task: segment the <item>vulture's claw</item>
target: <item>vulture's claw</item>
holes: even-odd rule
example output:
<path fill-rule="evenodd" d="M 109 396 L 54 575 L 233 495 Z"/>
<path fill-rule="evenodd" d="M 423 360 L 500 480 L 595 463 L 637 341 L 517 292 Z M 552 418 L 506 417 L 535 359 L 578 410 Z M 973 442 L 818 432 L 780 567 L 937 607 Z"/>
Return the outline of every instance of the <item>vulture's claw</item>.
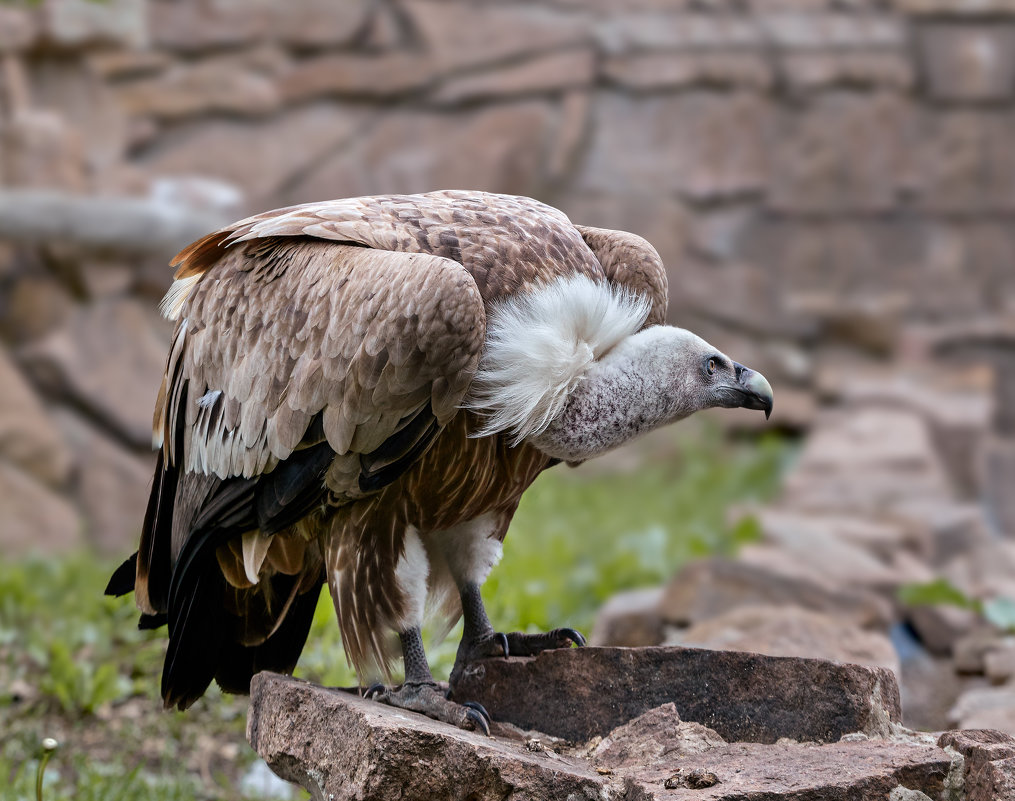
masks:
<path fill-rule="evenodd" d="M 371 699 L 385 690 L 385 685 L 381 683 L 375 683 L 363 691 L 363 697 L 367 699 Z"/>
<path fill-rule="evenodd" d="M 488 721 L 481 713 L 470 707 L 466 709 L 466 715 L 467 721 L 473 722 L 474 726 L 467 726 L 459 723 L 460 727 L 475 730 L 481 730 L 486 736 L 490 737 L 490 730 Z"/>
<path fill-rule="evenodd" d="M 545 633 L 529 634 L 521 632 L 513 632 L 505 635 L 511 656 L 532 656 L 547 650 L 570 647 L 572 644 L 581 647 L 585 645 L 585 638 L 581 633 L 571 628 L 559 628 Z"/>
<path fill-rule="evenodd" d="M 379 702 L 410 711 L 418 712 L 436 720 L 448 723 L 467 730 L 480 731 L 486 735 L 490 736 L 489 717 L 482 705 L 471 702 L 460 704 L 446 698 L 444 689 L 435 682 L 407 682 L 396 688 L 386 688 L 382 686 L 380 692 L 375 692 L 376 684 L 369 689 L 370 697 Z"/>
<path fill-rule="evenodd" d="M 460 705 L 474 710 L 480 714 L 485 720 L 488 725 L 492 720 L 488 712 L 482 704 L 472 701 L 465 701 Z"/>

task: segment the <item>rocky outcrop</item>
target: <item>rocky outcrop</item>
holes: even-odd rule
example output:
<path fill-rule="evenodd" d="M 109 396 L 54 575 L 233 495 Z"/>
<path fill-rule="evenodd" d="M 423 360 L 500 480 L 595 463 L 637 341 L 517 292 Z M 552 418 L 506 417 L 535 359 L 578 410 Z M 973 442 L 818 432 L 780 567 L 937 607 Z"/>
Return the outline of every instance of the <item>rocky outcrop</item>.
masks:
<path fill-rule="evenodd" d="M 363 699 L 353 692 L 324 688 L 275 674 L 261 673 L 254 678 L 247 734 L 251 744 L 277 774 L 306 788 L 314 799 L 336 798 L 381 801 L 388 799 L 541 799 L 707 799 L 711 801 L 834 799 L 862 801 L 938 798 L 973 801 L 987 796 L 964 793 L 963 786 L 1001 788 L 1013 775 L 1006 761 L 1015 741 L 997 732 L 950 732 L 938 743 L 935 737 L 907 732 L 890 719 L 898 714 L 894 682 L 889 674 L 856 667 L 857 675 L 878 676 L 883 685 L 840 696 L 840 727 L 827 730 L 830 710 L 821 700 L 839 693 L 852 666 L 815 665 L 808 660 L 774 660 L 739 654 L 742 691 L 768 702 L 757 704 L 742 696 L 723 694 L 723 682 L 737 671 L 730 654 L 667 649 L 586 649 L 556 652 L 558 659 L 488 660 L 473 666 L 470 690 L 508 705 L 494 712 L 491 738 Z M 606 714 L 582 733 L 562 737 L 505 720 L 521 720 L 509 699 L 527 708 L 542 707 L 538 722 L 561 730 L 562 721 Z M 818 703 L 799 705 L 785 699 L 794 678 L 801 678 Z M 706 704 L 711 718 L 725 728 L 725 734 L 690 718 Z M 669 683 L 677 670 L 709 666 L 676 688 Z M 619 679 L 627 702 L 620 706 L 621 690 L 605 698 L 594 698 Z M 479 666 L 508 665 L 507 671 L 485 670 L 485 692 L 477 681 Z M 856 721 L 879 719 L 863 733 L 851 728 Z M 661 701 L 660 685 L 669 685 L 671 701 Z M 817 743 L 813 733 L 823 727 L 830 736 Z M 800 707 L 788 717 L 779 718 L 779 708 Z M 647 682 L 648 670 L 663 671 Z"/>

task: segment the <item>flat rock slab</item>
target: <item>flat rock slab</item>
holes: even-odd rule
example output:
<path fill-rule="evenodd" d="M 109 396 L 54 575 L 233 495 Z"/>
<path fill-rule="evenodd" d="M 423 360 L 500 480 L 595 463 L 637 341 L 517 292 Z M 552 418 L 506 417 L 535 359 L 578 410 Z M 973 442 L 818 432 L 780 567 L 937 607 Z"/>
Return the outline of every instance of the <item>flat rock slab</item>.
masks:
<path fill-rule="evenodd" d="M 885 737 L 902 718 L 899 692 L 894 673 L 883 668 L 837 663 L 825 660 L 767 656 L 751 653 L 676 647 L 618 648 L 589 647 L 548 651 L 533 658 L 487 659 L 471 664 L 454 687 L 455 699 L 480 701 L 495 719 L 578 743 L 605 734 L 649 710 L 672 701 L 682 720 L 703 723 L 728 741 L 773 743 L 782 738 L 815 742 L 836 742 L 845 734 L 859 732 L 871 737 Z"/>
<path fill-rule="evenodd" d="M 774 801 L 781 799 L 836 801 L 883 801 L 900 786 L 938 799 L 950 777 L 961 773 L 962 759 L 929 744 L 863 740 L 820 745 L 812 743 L 725 743 L 717 734 L 696 723 L 682 723 L 671 703 L 621 727 L 612 739 L 575 748 L 552 746 L 551 737 L 496 726 L 493 738 L 468 732 L 340 690 L 328 689 L 276 674 L 260 673 L 252 680 L 248 740 L 277 775 L 306 787 L 315 800 L 404 801 L 439 799 L 451 801 L 510 801 L 697 799 L 705 801 Z"/>

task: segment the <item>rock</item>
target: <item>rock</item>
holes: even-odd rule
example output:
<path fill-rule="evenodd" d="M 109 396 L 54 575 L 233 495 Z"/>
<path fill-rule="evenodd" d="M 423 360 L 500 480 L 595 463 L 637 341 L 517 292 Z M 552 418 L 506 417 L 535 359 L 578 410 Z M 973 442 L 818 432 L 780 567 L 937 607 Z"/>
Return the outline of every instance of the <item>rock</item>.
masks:
<path fill-rule="evenodd" d="M 63 47 L 79 47 L 101 45 L 135 48 L 144 48 L 148 42 L 147 14 L 145 0 L 110 0 L 98 3 L 87 0 L 46 0 L 43 4 L 44 35 L 52 42 Z"/>
<path fill-rule="evenodd" d="M 925 575 L 915 576 L 893 564 L 892 560 L 873 554 L 861 545 L 850 542 L 843 537 L 843 528 L 835 522 L 854 522 L 842 516 L 799 514 L 781 508 L 763 510 L 759 515 L 764 543 L 745 546 L 739 553 L 740 560 L 775 572 L 820 582 L 831 587 L 865 588 L 883 592 L 893 592 L 898 585 L 913 581 L 928 580 Z M 884 524 L 884 530 L 891 532 L 895 528 L 897 540 L 904 536 L 904 529 Z"/>
<path fill-rule="evenodd" d="M 1015 676 L 1015 644 L 1002 642 L 995 648 L 988 651 L 984 654 L 984 671 L 986 676 L 996 684 L 1007 683 Z"/>
<path fill-rule="evenodd" d="M 173 0 L 154 0 L 149 3 L 152 37 L 156 44 L 184 52 L 200 52 L 212 49 L 236 47 L 258 41 L 275 40 L 303 48 L 338 47 L 348 44 L 360 33 L 368 20 L 369 0 L 350 0 L 334 3 L 323 0 L 294 0 L 281 5 L 271 0 L 213 0 L 196 3 L 180 3 Z"/>
<path fill-rule="evenodd" d="M 436 81 L 442 71 L 440 65 L 426 53 L 402 52 L 387 54 L 340 53 L 326 54 L 302 61 L 282 76 L 279 87 L 283 100 L 289 104 L 326 97 L 349 98 L 392 99 L 423 89 Z"/>
<path fill-rule="evenodd" d="M 956 101 L 994 101 L 1011 99 L 1013 91 L 1012 85 L 1015 80 L 1015 26 L 1004 24 L 990 23 L 986 24 L 940 25 L 925 25 L 918 29 L 918 43 L 930 94 L 935 100 Z"/>
<path fill-rule="evenodd" d="M 61 486 L 68 478 L 71 466 L 71 454 L 54 423 L 30 385 L 4 349 L 0 346 L 0 458 L 10 465 L 15 465 L 36 479 L 53 487 Z"/>
<path fill-rule="evenodd" d="M 495 723 L 491 739 L 342 692 L 263 672 L 252 680 L 248 739 L 275 772 L 306 787 L 314 798 L 347 798 L 408 801 L 439 798 L 457 801 L 513 798 L 558 801 L 593 798 L 608 801 L 657 798 L 664 787 L 667 798 L 774 801 L 809 798 L 901 801 L 900 789 L 941 798 L 951 773 L 961 769 L 962 760 L 930 743 L 915 741 L 868 741 L 864 736 L 826 745 L 781 741 L 777 744 L 729 743 L 700 724 L 681 722 L 673 704 L 658 706 L 612 730 L 601 742 L 570 747 L 537 732 L 521 733 L 509 726 Z"/>
<path fill-rule="evenodd" d="M 900 670 L 899 659 L 891 642 L 884 634 L 859 628 L 854 624 L 830 615 L 789 606 L 752 605 L 738 608 L 695 624 L 667 642 L 672 645 L 758 653 L 773 656 L 818 658 L 848 663 L 884 667 L 899 676 Z"/>
<path fill-rule="evenodd" d="M 103 553 L 117 554 L 136 546 L 145 512 L 155 462 L 149 453 L 144 458 L 124 448 L 69 411 L 61 411 L 57 416 L 58 423 L 75 454 L 76 465 L 73 492 L 77 504 L 84 512 L 88 542 Z"/>
<path fill-rule="evenodd" d="M 972 610 L 941 604 L 917 605 L 909 608 L 906 612 L 906 618 L 928 650 L 937 655 L 949 656 L 954 653 L 955 643 L 977 625 L 980 617 Z"/>
<path fill-rule="evenodd" d="M 486 72 L 456 76 L 444 82 L 435 92 L 428 96 L 428 101 L 440 105 L 451 105 L 484 100 L 561 91 L 587 87 L 592 84 L 595 74 L 595 53 L 589 49 L 576 49 L 537 56 L 519 63 Z"/>
<path fill-rule="evenodd" d="M 151 414 L 165 364 L 168 341 L 165 328 L 157 329 L 154 313 L 146 311 L 137 301 L 124 299 L 102 301 L 77 310 L 65 326 L 41 341 L 27 346 L 23 353 L 26 368 L 39 384 L 52 394 L 69 397 L 126 441 L 140 448 L 148 448 L 151 441 Z"/>
<path fill-rule="evenodd" d="M 944 732 L 938 740 L 940 747 L 953 749 L 964 757 L 964 801 L 1000 801 L 1015 798 L 1015 742 L 1010 735 L 998 730 L 969 730 Z"/>
<path fill-rule="evenodd" d="M 1005 638 L 988 624 L 983 624 L 971 631 L 966 633 L 955 641 L 953 648 L 953 658 L 956 672 L 970 674 L 986 674 L 986 654 L 998 648 L 1008 648 L 1015 647 L 1015 639 Z"/>
<path fill-rule="evenodd" d="M 279 117 L 259 122 L 224 120 L 181 123 L 174 133 L 173 139 L 146 155 L 142 163 L 152 172 L 177 177 L 200 176 L 219 180 L 242 189 L 251 207 L 282 205 L 280 193 L 284 187 L 316 172 L 333 152 L 338 151 L 351 142 L 369 117 L 369 113 L 328 103 L 306 105 Z M 356 193 L 335 191 L 317 198 L 322 199 Z M 300 147 L 278 147 L 278 142 L 300 142 Z M 305 202 L 315 198 L 304 196 L 292 202 Z"/>
<path fill-rule="evenodd" d="M 609 82 L 623 88 L 638 91 L 682 88 L 694 84 L 705 84 L 711 86 L 742 87 L 765 91 L 772 86 L 774 74 L 772 66 L 762 53 L 749 51 L 743 52 L 732 51 L 713 53 L 707 51 L 691 52 L 657 52 L 609 54 L 603 63 L 603 74 Z"/>
<path fill-rule="evenodd" d="M 660 645 L 664 640 L 663 623 L 659 609 L 663 588 L 649 588 L 616 593 L 598 611 L 593 629 L 589 638 L 589 644 L 595 646 L 611 646 L 636 647 Z"/>
<path fill-rule="evenodd" d="M 899 677 L 903 714 L 903 724 L 908 728 L 923 731 L 938 731 L 949 727 L 949 712 L 963 689 L 963 679 L 956 674 L 953 660 L 936 658 L 925 649 L 904 624 L 896 624 L 890 631 L 891 640 L 897 651 L 901 664 Z"/>
<path fill-rule="evenodd" d="M 833 614 L 864 627 L 887 627 L 892 617 L 891 606 L 886 600 L 870 592 L 836 587 L 805 577 L 795 577 L 754 564 L 719 558 L 692 562 L 677 572 L 666 586 L 657 611 L 666 623 L 681 625 L 693 625 L 740 607 L 752 607 L 760 605 L 793 605 L 814 611 Z"/>
<path fill-rule="evenodd" d="M 158 120 L 175 120 L 198 115 L 219 113 L 228 115 L 251 116 L 265 115 L 277 110 L 281 102 L 280 94 L 273 81 L 255 72 L 235 65 L 212 60 L 194 65 L 177 65 L 156 77 L 134 80 L 119 86 L 117 92 L 120 101 L 129 114 L 136 116 L 149 116 Z"/>
<path fill-rule="evenodd" d="M 766 656 L 738 652 L 669 647 L 630 649 L 588 647 L 544 652 L 536 658 L 487 659 L 468 666 L 454 690 L 456 698 L 480 701 L 496 719 L 574 741 L 605 735 L 613 728 L 652 708 L 673 701 L 682 719 L 704 724 L 729 741 L 774 742 L 783 736 L 803 741 L 834 741 L 846 733 L 860 731 L 872 736 L 886 735 L 893 721 L 900 720 L 898 688 L 892 673 L 884 668 L 835 664 L 827 661 Z M 562 699 L 550 706 L 544 698 Z"/>
<path fill-rule="evenodd" d="M 1015 500 L 1010 489 L 1015 483 L 1015 435 L 989 437 L 982 445 L 981 462 L 981 473 L 983 477 L 983 495 L 992 523 L 1003 536 L 1015 541 Z"/>
<path fill-rule="evenodd" d="M 763 133 L 770 109 L 755 93 L 743 91 L 724 96 L 701 92 L 639 96 L 610 93 L 596 100 L 589 144 L 579 169 L 575 189 L 586 192 L 667 194 L 676 191 L 694 200 L 722 199 L 761 189 L 767 179 L 768 164 Z"/>
<path fill-rule="evenodd" d="M 1007 541 L 989 541 L 979 545 L 975 545 L 945 565 L 941 573 L 968 597 L 983 600 L 997 598 L 1015 598 L 1015 542 Z"/>
<path fill-rule="evenodd" d="M 727 745 L 726 741 L 714 731 L 698 723 L 690 723 L 682 721 L 673 702 L 655 708 L 614 729 L 595 746 L 590 755 L 597 764 L 613 769 L 625 767 L 654 765 L 666 761 L 671 754 L 678 753 L 682 756 L 700 754 Z"/>
<path fill-rule="evenodd" d="M 0 55 L 22 51 L 29 47 L 36 37 L 37 33 L 36 19 L 29 14 L 27 10 L 8 6 L 4 6 L 0 11 Z"/>
<path fill-rule="evenodd" d="M 808 51 L 787 52 L 780 61 L 782 71 L 791 89 L 796 92 L 811 92 L 831 89 L 838 85 L 871 88 L 883 87 L 896 90 L 907 91 L 911 89 L 915 81 L 914 66 L 904 53 L 868 51 L 854 52 L 813 49 Z"/>
<path fill-rule="evenodd" d="M 9 294 L 2 302 L 3 313 L 0 317 L 0 332 L 12 345 L 20 345 L 42 337 L 64 324 L 73 312 L 75 305 L 73 297 L 61 283 L 50 275 L 39 271 L 32 270 L 14 279 L 8 286 Z"/>
<path fill-rule="evenodd" d="M 32 102 L 40 108 L 57 109 L 72 138 L 73 148 L 78 150 L 90 177 L 112 169 L 124 161 L 127 151 L 127 117 L 114 92 L 77 54 L 51 54 L 34 62 L 32 72 Z M 116 6 L 118 2 L 97 4 L 86 0 L 74 0 L 75 5 L 103 8 Z M 73 149 L 68 152 L 68 158 L 75 153 Z"/>
<path fill-rule="evenodd" d="M 950 484 L 931 439 L 928 426 L 918 415 L 897 409 L 877 407 L 864 407 L 856 410 L 828 412 L 819 419 L 794 468 L 786 479 L 781 497 L 783 505 L 801 510 L 840 511 L 850 514 L 882 514 L 897 505 L 919 499 L 939 501 L 952 496 Z"/>
<path fill-rule="evenodd" d="M 995 729 L 1015 736 L 1015 687 L 1001 687 L 975 687 L 962 693 L 950 713 L 951 719 L 956 728 L 967 729 Z"/>
<path fill-rule="evenodd" d="M 274 674 L 259 673 L 253 678 L 246 738 L 278 776 L 307 787 L 314 798 L 408 799 L 502 799 L 517 792 L 518 796 L 536 799 L 597 798 L 606 780 L 587 763 L 541 751 L 529 751 L 522 742 L 504 740 L 458 729 L 411 712 L 400 711 L 340 690 L 330 690 Z"/>
<path fill-rule="evenodd" d="M 5 560 L 32 553 L 45 555 L 70 552 L 83 546 L 81 523 L 75 510 L 59 495 L 28 474 L 4 460 L 0 459 L 0 506 L 3 510 L 3 517 L 0 523 L 0 539 L 2 539 Z"/>
<path fill-rule="evenodd" d="M 382 117 L 367 136 L 357 137 L 351 146 L 319 161 L 286 186 L 279 200 L 284 204 L 342 196 L 368 195 L 390 192 L 423 192 L 438 187 L 468 186 L 472 189 L 538 196 L 546 178 L 544 172 L 557 115 L 550 103 L 540 100 L 526 100 L 469 108 L 453 114 L 424 110 L 409 109 Z"/>
<path fill-rule="evenodd" d="M 79 191 L 84 187 L 84 166 L 80 140 L 59 114 L 46 110 L 26 109 L 16 112 L 0 126 L 0 182 L 6 187 L 60 189 Z"/>

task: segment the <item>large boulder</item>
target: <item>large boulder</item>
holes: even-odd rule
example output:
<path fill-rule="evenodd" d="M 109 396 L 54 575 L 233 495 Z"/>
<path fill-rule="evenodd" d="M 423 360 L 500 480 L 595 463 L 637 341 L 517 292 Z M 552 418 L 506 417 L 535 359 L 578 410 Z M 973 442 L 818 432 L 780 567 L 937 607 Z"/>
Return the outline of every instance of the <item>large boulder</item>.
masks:
<path fill-rule="evenodd" d="M 833 742 L 848 733 L 862 732 L 870 736 L 885 736 L 901 718 L 898 688 L 893 673 L 885 668 L 840 664 L 818 659 L 802 659 L 737 652 L 674 647 L 628 648 L 584 648 L 547 651 L 534 658 L 489 659 L 470 664 L 452 689 L 456 698 L 481 702 L 495 718 L 573 741 L 605 735 L 612 729 L 656 706 L 674 702 L 682 718 L 709 726 L 727 740 L 772 743 L 783 737 L 804 741 Z"/>
<path fill-rule="evenodd" d="M 569 743 L 539 731 L 523 731 L 494 717 L 491 738 L 359 697 L 356 693 L 324 688 L 275 674 L 261 673 L 252 680 L 247 735 L 252 746 L 278 775 L 304 786 L 316 801 L 330 798 L 411 801 L 436 798 L 463 801 L 512 798 L 521 801 L 666 799 L 716 801 L 830 799 L 877 801 L 942 797 L 962 780 L 963 766 L 969 763 L 957 750 L 945 751 L 933 739 L 897 731 L 891 740 L 870 740 L 859 733 L 829 744 L 799 743 L 786 739 L 770 744 L 737 741 L 699 723 L 684 721 L 678 711 L 681 701 L 659 704 L 637 715 L 627 713 L 600 738 Z M 549 716 L 567 717 L 573 710 L 567 694 L 557 684 L 539 687 L 512 685 L 514 692 L 535 693 Z M 784 689 L 782 672 L 761 670 L 749 674 L 765 691 L 778 696 Z M 977 769 L 987 764 L 1003 771 L 1003 762 L 978 759 Z M 715 700 L 716 706 L 736 708 L 737 698 Z M 708 687 L 704 675 L 696 688 L 684 687 L 685 695 Z M 643 696 L 652 689 L 643 683 L 633 693 Z M 852 700 L 870 708 L 868 698 Z M 602 687 L 609 674 L 595 683 Z"/>

